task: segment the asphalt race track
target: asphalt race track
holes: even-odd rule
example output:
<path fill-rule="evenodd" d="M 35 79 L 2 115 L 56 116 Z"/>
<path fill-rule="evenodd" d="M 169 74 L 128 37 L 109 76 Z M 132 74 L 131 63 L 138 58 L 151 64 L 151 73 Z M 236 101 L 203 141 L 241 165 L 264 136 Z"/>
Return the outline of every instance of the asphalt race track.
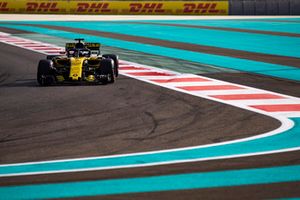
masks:
<path fill-rule="evenodd" d="M 199 146 L 247 138 L 276 130 L 281 127 L 281 121 L 273 117 L 219 102 L 201 98 L 135 79 L 121 74 L 114 85 L 71 85 L 44 87 L 37 86 L 36 71 L 38 60 L 45 58 L 45 54 L 0 42 L 0 197 L 11 199 L 33 198 L 128 199 L 263 199 L 294 198 L 300 197 L 300 150 L 286 151 L 257 155 L 158 165 L 148 165 L 137 167 L 130 167 L 82 171 L 20 175 L 5 175 L 5 167 L 15 163 L 38 162 L 66 159 L 81 159 L 93 157 L 129 155 L 127 154 Z M 300 97 L 299 77 L 300 57 L 299 51 L 300 23 L 299 17 L 290 23 L 291 19 L 245 20 L 198 20 L 185 22 L 181 20 L 109 22 L 59 22 L 44 21 L 36 22 L 8 21 L 0 22 L 0 31 L 15 36 L 63 46 L 62 41 L 70 41 L 74 36 L 85 37 L 89 41 L 102 41 L 105 54 L 110 52 L 119 54 L 122 60 L 148 65 L 185 73 L 190 73 L 292 96 Z M 185 37 L 192 36 L 192 32 L 203 28 L 203 38 L 212 44 L 196 39 L 192 45 Z M 293 134 L 297 134 L 300 130 L 297 126 L 299 113 L 294 114 L 295 128 Z M 167 40 L 169 31 L 176 31 L 177 35 Z M 192 55 L 202 55 L 198 62 Z M 222 42 L 222 35 L 227 37 L 227 42 Z M 259 41 L 257 45 L 250 45 L 254 41 Z M 169 50 L 170 55 L 165 54 L 164 50 Z M 294 140 L 300 140 L 299 136 L 294 136 Z M 272 48 L 263 48 L 273 44 Z M 290 142 L 282 140 L 282 144 Z"/>

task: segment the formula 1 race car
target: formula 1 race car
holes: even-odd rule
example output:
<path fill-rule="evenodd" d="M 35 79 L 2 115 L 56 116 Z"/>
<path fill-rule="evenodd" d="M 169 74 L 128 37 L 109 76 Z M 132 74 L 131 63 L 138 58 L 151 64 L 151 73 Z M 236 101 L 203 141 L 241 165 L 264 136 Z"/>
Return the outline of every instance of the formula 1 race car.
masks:
<path fill-rule="evenodd" d="M 110 54 L 100 55 L 100 43 L 83 43 L 84 39 L 75 39 L 76 43 L 66 43 L 64 55 L 48 55 L 47 59 L 43 59 L 39 61 L 37 73 L 37 81 L 41 86 L 45 86 L 62 83 L 79 83 L 84 82 L 105 84 L 110 83 L 114 83 L 116 78 L 118 75 L 118 55 Z"/>

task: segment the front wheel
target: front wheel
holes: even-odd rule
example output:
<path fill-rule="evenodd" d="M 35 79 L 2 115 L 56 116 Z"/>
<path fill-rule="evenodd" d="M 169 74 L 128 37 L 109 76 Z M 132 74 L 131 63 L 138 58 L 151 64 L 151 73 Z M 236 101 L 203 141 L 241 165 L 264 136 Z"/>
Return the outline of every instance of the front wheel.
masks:
<path fill-rule="evenodd" d="M 53 64 L 51 60 L 40 60 L 38 65 L 37 76 L 37 82 L 42 86 L 47 86 L 51 85 L 55 83 L 55 78 L 53 74 L 52 64 L 53 66 Z"/>
<path fill-rule="evenodd" d="M 100 65 L 100 75 L 101 79 L 100 81 L 104 84 L 110 83 L 114 83 L 116 78 L 115 75 L 113 68 L 113 60 L 109 58 L 107 59 L 105 59 L 101 60 Z"/>
<path fill-rule="evenodd" d="M 119 71 L 119 59 L 117 55 L 111 54 L 105 54 L 101 56 L 105 57 L 103 58 L 108 58 L 112 59 L 114 63 L 113 67 L 115 76 L 118 77 Z"/>

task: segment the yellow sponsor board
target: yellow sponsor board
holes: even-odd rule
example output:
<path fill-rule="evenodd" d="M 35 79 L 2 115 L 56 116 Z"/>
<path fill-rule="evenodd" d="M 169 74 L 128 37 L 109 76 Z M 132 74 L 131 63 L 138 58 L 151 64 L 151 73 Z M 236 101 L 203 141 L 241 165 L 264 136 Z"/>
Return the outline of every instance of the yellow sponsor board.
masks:
<path fill-rule="evenodd" d="M 0 13 L 27 13 L 50 14 L 107 14 L 140 15 L 138 14 L 144 15 L 146 14 L 153 15 L 157 14 L 162 15 L 228 15 L 228 1 L 102 1 L 68 0 L 50 0 L 46 1 L 40 0 L 13 0 L 15 1 L 8 0 L 4 1 L 0 0 Z"/>

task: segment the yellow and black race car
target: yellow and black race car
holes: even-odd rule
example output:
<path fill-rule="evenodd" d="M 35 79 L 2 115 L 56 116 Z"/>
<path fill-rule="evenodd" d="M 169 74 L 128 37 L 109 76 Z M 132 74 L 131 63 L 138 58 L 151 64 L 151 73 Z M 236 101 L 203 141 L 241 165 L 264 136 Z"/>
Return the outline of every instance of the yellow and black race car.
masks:
<path fill-rule="evenodd" d="M 37 73 L 37 81 L 41 86 L 45 86 L 62 83 L 79 83 L 84 82 L 105 84 L 110 83 L 114 83 L 116 78 L 118 75 L 118 67 L 119 63 L 118 56 L 113 54 L 100 55 L 100 43 L 83 43 L 84 39 L 75 39 L 76 43 L 66 43 L 65 51 L 65 55 L 48 55 L 47 59 L 43 59 L 39 61 Z"/>

